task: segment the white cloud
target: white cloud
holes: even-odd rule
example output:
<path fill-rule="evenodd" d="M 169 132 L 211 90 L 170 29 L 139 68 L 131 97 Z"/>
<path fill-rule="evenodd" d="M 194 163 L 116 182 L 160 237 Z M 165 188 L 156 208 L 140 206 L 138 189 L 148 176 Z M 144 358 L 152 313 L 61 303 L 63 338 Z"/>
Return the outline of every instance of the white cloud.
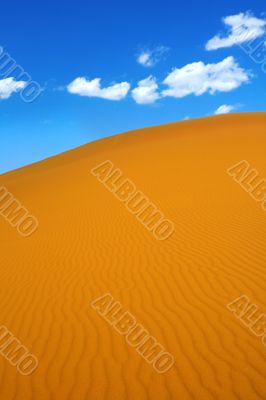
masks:
<path fill-rule="evenodd" d="M 227 36 L 221 37 L 220 35 L 216 35 L 207 42 L 206 47 L 207 50 L 213 50 L 221 48 L 225 48 L 230 47 L 236 44 L 240 44 L 248 41 L 253 40 L 265 34 L 266 30 L 266 20 L 257 18 L 247 12 L 245 13 L 241 13 L 223 18 L 222 21 L 228 28 Z"/>
<path fill-rule="evenodd" d="M 153 49 L 147 50 L 143 50 L 137 57 L 137 62 L 143 66 L 146 67 L 152 67 L 159 62 L 165 53 L 169 50 L 167 47 L 163 46 L 158 46 Z"/>
<path fill-rule="evenodd" d="M 115 101 L 121 100 L 125 98 L 130 88 L 130 84 L 127 82 L 123 82 L 115 84 L 105 88 L 101 88 L 101 78 L 96 78 L 92 80 L 88 80 L 83 77 L 78 77 L 67 86 L 68 91 L 73 94 L 77 94 L 81 96 L 94 97 L 111 100 L 117 100 Z"/>
<path fill-rule="evenodd" d="M 150 104 L 154 102 L 158 99 L 160 98 L 160 96 L 157 90 L 158 88 L 158 83 L 157 85 L 156 80 L 153 76 L 149 76 L 149 77 L 145 79 L 138 82 L 138 86 L 134 89 L 132 91 L 132 96 L 136 102 L 136 103 L 141 104 Z"/>
<path fill-rule="evenodd" d="M 27 83 L 23 81 L 17 81 L 12 77 L 11 77 L 4 79 L 0 80 L 0 99 L 8 99 L 12 94 L 21 90 L 25 87 Z"/>
<path fill-rule="evenodd" d="M 150 63 L 150 53 L 146 52 L 142 52 L 139 56 L 138 55 L 137 62 L 144 66 L 151 66 Z"/>
<path fill-rule="evenodd" d="M 231 56 L 226 58 L 222 61 L 215 64 L 205 64 L 201 61 L 188 64 L 181 68 L 180 69 L 176 68 L 164 79 L 163 83 L 168 85 L 168 89 L 164 90 L 162 93 L 163 96 L 169 96 L 179 98 L 192 94 L 198 96 L 207 93 L 213 94 L 216 92 L 228 92 L 238 87 L 243 83 L 249 81 L 249 74 L 235 62 L 234 57 Z"/>
<path fill-rule="evenodd" d="M 231 105 L 224 104 L 217 108 L 215 112 L 214 113 L 215 115 L 226 114 L 231 112 L 235 110 L 235 106 Z"/>

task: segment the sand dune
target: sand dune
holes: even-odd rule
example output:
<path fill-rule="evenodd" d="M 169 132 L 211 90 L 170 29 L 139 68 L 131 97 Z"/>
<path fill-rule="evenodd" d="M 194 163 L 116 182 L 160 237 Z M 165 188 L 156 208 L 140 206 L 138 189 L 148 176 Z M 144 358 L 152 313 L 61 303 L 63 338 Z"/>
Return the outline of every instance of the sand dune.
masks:
<path fill-rule="evenodd" d="M 0 400 L 147 400 L 251 400 L 266 399 L 266 373 L 265 366 L 266 346 L 225 306 L 243 293 L 266 314 L 266 214 L 258 203 L 226 173 L 227 169 L 242 160 L 246 160 L 266 179 L 265 149 L 266 145 L 266 113 L 220 116 L 171 124 L 127 133 L 98 141 L 30 166 L 0 176 L 0 186 L 4 186 L 39 220 L 38 230 L 28 237 L 23 237 L 4 218 L 0 218 L 0 325 L 6 326 L 39 361 L 39 366 L 30 376 L 24 376 L 0 354 Z M 90 171 L 105 160 L 109 160 L 149 198 L 175 226 L 175 232 L 166 240 L 158 241 Z M 163 374 L 158 373 L 114 328 L 91 307 L 91 302 L 109 292 L 176 359 L 173 367 Z"/>

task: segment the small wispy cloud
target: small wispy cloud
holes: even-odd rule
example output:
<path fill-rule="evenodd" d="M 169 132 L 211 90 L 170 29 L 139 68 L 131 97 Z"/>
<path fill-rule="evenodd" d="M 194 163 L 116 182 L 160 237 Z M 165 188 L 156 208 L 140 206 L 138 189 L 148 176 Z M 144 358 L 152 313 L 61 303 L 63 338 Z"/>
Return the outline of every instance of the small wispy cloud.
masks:
<path fill-rule="evenodd" d="M 27 83 L 24 81 L 16 81 L 15 78 L 11 77 L 7 78 L 0 80 L 0 98 L 1 100 L 6 99 L 8 99 L 12 94 L 24 89 Z"/>
<path fill-rule="evenodd" d="M 66 90 L 66 87 L 63 85 L 59 85 L 61 86 L 57 86 L 52 89 L 54 92 L 62 92 Z"/>
<path fill-rule="evenodd" d="M 137 62 L 143 66 L 146 67 L 152 67 L 156 65 L 169 50 L 170 49 L 164 46 L 157 46 L 156 48 L 143 50 L 137 55 Z"/>
<path fill-rule="evenodd" d="M 54 122 L 50 119 L 43 119 L 42 121 L 41 119 L 41 124 L 46 125 L 50 125 Z"/>
<path fill-rule="evenodd" d="M 96 78 L 92 80 L 88 80 L 84 77 L 78 77 L 70 83 L 67 87 L 68 92 L 72 94 L 76 94 L 81 96 L 102 98 L 103 99 L 118 101 L 124 99 L 127 95 L 130 89 L 130 84 L 127 82 L 123 82 L 111 85 L 107 87 L 101 87 L 101 78 Z"/>
<path fill-rule="evenodd" d="M 227 114 L 235 110 L 236 108 L 237 107 L 233 105 L 229 105 L 225 104 L 220 106 L 215 110 L 214 115 L 216 115 Z"/>
<path fill-rule="evenodd" d="M 132 96 L 136 103 L 141 104 L 149 104 L 154 103 L 158 98 L 159 100 L 160 96 L 157 90 L 158 90 L 158 83 L 157 85 L 156 80 L 153 76 L 149 76 L 149 77 L 145 79 L 138 82 L 138 86 L 134 89 L 132 91 Z"/>
<path fill-rule="evenodd" d="M 254 17 L 251 13 L 247 12 L 245 13 L 240 13 L 235 15 L 224 17 L 222 20 L 227 28 L 227 32 L 226 36 L 216 35 L 212 38 L 206 43 L 206 50 L 213 50 L 230 47 L 234 45 L 243 43 L 248 41 L 253 40 L 265 34 L 266 30 L 266 20 Z"/>

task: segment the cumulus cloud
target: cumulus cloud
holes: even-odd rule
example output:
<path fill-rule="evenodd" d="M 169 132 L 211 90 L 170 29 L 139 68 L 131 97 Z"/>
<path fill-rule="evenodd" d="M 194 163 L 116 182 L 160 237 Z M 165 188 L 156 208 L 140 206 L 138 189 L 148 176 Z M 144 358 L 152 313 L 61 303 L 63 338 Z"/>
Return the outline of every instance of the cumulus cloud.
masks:
<path fill-rule="evenodd" d="M 231 105 L 224 104 L 217 108 L 215 112 L 214 113 L 215 115 L 226 114 L 231 112 L 235 110 L 235 106 Z"/>
<path fill-rule="evenodd" d="M 257 18 L 247 12 L 245 13 L 241 13 L 223 18 L 222 21 L 226 25 L 228 29 L 227 35 L 223 37 L 219 35 L 215 36 L 208 41 L 206 45 L 206 50 L 215 50 L 221 48 L 225 48 L 230 47 L 236 44 L 240 44 L 248 41 L 253 40 L 265 34 L 266 30 L 266 20 Z"/>
<path fill-rule="evenodd" d="M 140 53 L 137 57 L 137 62 L 143 66 L 146 67 L 152 67 L 158 63 L 166 52 L 170 49 L 164 46 L 158 46 L 153 49 L 143 50 Z"/>
<path fill-rule="evenodd" d="M 4 79 L 0 80 L 0 99 L 8 99 L 12 94 L 17 92 L 25 87 L 27 83 L 23 81 L 17 81 L 12 77 L 11 77 Z"/>
<path fill-rule="evenodd" d="M 82 96 L 92 97 L 96 97 L 109 100 L 113 100 L 117 101 L 125 98 L 130 88 L 130 83 L 126 82 L 117 83 L 107 87 L 101 88 L 101 78 L 96 78 L 92 80 L 88 80 L 83 77 L 78 77 L 70 83 L 67 87 L 67 89 L 70 93 L 75 94 Z"/>
<path fill-rule="evenodd" d="M 205 64 L 201 61 L 188 64 L 181 68 L 176 68 L 164 79 L 163 83 L 168 86 L 168 89 L 162 91 L 162 96 L 169 96 L 179 98 L 192 94 L 198 96 L 207 93 L 213 94 L 216 92 L 228 92 L 238 87 L 243 83 L 249 81 L 249 74 L 237 64 L 233 56 L 231 56 L 226 58 L 222 61 L 215 64 Z"/>
<path fill-rule="evenodd" d="M 132 91 L 132 96 L 136 102 L 136 103 L 141 104 L 149 104 L 154 103 L 158 98 L 159 100 L 160 96 L 157 90 L 158 88 L 158 83 L 157 85 L 156 80 L 153 76 L 149 76 L 149 77 L 145 79 L 138 82 L 138 86 L 134 89 Z"/>

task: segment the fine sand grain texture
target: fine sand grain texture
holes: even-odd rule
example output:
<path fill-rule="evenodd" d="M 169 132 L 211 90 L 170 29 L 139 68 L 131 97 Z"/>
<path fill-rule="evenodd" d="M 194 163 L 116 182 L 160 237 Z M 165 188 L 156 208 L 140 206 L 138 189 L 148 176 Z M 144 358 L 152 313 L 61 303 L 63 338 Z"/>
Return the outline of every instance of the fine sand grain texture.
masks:
<path fill-rule="evenodd" d="M 23 238 L 4 218 L 0 217 L 0 325 L 4 325 L 39 359 L 39 367 L 31 376 L 23 376 L 0 353 L 0 400 L 7 400 L 260 400 L 266 400 L 266 345 L 226 308 L 227 304 L 244 293 L 266 314 L 266 213 L 248 193 L 225 172 L 229 167 L 244 159 L 259 171 L 261 178 L 266 178 L 266 113 L 249 114 L 235 114 L 182 122 L 130 132 L 94 142 L 74 150 L 21 169 L 0 176 L 0 186 L 4 185 L 39 221 L 39 228 L 31 237 Z M 108 292 L 124 306 L 175 358 L 175 364 L 167 373 L 159 374 L 89 305 L 92 301 Z M 166 241 L 158 241 L 89 170 L 107 159 L 111 161 L 175 224 L 175 232 Z"/>

